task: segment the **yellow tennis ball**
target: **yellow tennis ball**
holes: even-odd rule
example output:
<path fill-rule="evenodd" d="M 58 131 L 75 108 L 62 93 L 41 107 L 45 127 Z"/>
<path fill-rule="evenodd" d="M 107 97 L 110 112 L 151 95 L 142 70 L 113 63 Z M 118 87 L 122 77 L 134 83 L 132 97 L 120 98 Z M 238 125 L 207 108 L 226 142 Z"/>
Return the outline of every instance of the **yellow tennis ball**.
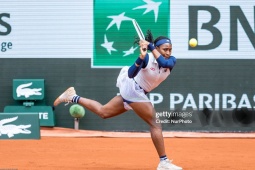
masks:
<path fill-rule="evenodd" d="M 198 42 L 197 41 L 195 38 L 191 38 L 189 41 L 189 45 L 192 47 L 196 47 Z"/>
<path fill-rule="evenodd" d="M 85 109 L 80 105 L 79 104 L 76 104 L 72 105 L 69 109 L 70 115 L 75 118 L 80 118 L 84 117 L 85 113 Z"/>

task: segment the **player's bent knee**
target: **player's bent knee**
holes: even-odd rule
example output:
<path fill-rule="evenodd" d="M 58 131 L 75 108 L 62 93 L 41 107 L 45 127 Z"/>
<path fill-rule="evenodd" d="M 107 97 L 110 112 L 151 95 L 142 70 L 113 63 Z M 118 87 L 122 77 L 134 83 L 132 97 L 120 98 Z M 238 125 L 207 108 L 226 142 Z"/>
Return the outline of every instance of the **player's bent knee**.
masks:
<path fill-rule="evenodd" d="M 151 132 L 158 132 L 162 133 L 162 129 L 161 126 L 151 126 L 150 129 Z"/>
<path fill-rule="evenodd" d="M 156 122 L 152 122 L 150 125 L 151 128 L 161 129 L 162 131 L 162 127 L 160 122 L 154 121 Z"/>
<path fill-rule="evenodd" d="M 105 114 L 100 112 L 100 114 L 97 114 L 101 117 L 99 118 L 106 119 L 107 117 L 107 115 Z"/>
<path fill-rule="evenodd" d="M 101 113 L 99 115 L 102 119 L 106 119 L 110 117 L 111 117 L 109 113 L 103 110 L 102 110 L 98 113 Z"/>
<path fill-rule="evenodd" d="M 105 114 L 100 114 L 100 116 L 102 119 L 106 119 L 110 117 Z"/>

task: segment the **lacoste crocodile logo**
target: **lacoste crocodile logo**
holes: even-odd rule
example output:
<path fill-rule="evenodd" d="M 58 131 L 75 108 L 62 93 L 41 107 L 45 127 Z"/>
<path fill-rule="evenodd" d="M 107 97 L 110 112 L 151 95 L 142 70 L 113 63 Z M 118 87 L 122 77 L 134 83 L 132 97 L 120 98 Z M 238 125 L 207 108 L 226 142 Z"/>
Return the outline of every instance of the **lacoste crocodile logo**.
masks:
<path fill-rule="evenodd" d="M 14 136 L 16 134 L 31 134 L 31 131 L 26 129 L 31 127 L 31 124 L 25 125 L 20 125 L 8 124 L 6 123 L 10 123 L 18 119 L 18 116 L 15 117 L 11 118 L 8 118 L 0 120 L 0 137 L 3 133 L 3 135 L 7 135 L 10 138 Z M 8 125 L 5 125 L 6 124 Z"/>
<path fill-rule="evenodd" d="M 18 97 L 25 96 L 25 98 L 27 98 L 33 95 L 42 95 L 42 93 L 40 91 L 43 89 L 41 88 L 35 88 L 31 89 L 33 88 L 27 88 L 32 85 L 32 81 L 31 83 L 23 84 L 19 85 L 16 90 L 17 96 Z"/>

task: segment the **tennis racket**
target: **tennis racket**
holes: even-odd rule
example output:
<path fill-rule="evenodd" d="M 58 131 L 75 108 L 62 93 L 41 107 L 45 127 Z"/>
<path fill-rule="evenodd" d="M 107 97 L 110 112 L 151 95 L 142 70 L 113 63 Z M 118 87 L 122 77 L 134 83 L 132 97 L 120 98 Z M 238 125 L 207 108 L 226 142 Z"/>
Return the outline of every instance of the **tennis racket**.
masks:
<path fill-rule="evenodd" d="M 139 25 L 135 19 L 133 19 L 132 22 L 137 33 L 140 40 L 145 40 L 144 34 L 143 33 Z M 146 51 L 148 49 L 144 48 L 143 47 L 143 51 Z"/>

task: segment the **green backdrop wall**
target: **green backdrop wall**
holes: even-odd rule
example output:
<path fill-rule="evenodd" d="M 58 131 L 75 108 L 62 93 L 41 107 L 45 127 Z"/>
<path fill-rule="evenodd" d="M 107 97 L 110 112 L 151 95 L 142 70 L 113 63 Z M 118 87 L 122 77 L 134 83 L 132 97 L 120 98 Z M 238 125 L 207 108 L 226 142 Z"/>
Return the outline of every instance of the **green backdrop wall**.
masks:
<path fill-rule="evenodd" d="M 160 99 L 156 97 L 162 95 L 163 99 L 159 104 L 154 105 L 162 120 L 163 130 L 200 131 L 254 131 L 255 125 L 255 116 L 254 111 L 255 101 L 255 83 L 254 60 L 190 60 L 180 59 L 169 78 L 151 93 L 155 94 L 153 100 L 156 103 Z M 12 79 L 45 79 L 45 99 L 42 101 L 35 101 L 35 105 L 40 105 L 42 104 L 51 105 L 57 96 L 70 86 L 74 86 L 78 94 L 98 101 L 104 104 L 119 92 L 115 85 L 118 74 L 121 69 L 94 69 L 90 67 L 91 63 L 90 59 L 26 59 L 1 59 L 0 66 L 1 70 L 0 79 L 0 108 L 3 112 L 4 106 L 17 105 L 21 105 L 22 103 L 15 101 L 12 96 Z M 86 109 L 86 116 L 80 120 L 80 129 L 103 130 L 126 131 L 147 131 L 148 127 L 133 111 L 129 111 L 120 116 L 109 119 L 102 119 L 97 116 Z M 74 128 L 74 121 L 68 112 L 71 105 L 65 106 L 62 104 L 55 108 L 56 126 Z M 214 98 L 211 103 L 212 108 L 207 108 L 205 104 L 199 110 L 199 94 L 205 94 L 210 95 Z M 228 109 L 224 109 L 223 102 L 223 94 L 231 94 L 235 96 L 236 109 L 229 109 L 233 106 L 233 102 L 228 103 L 230 99 L 226 100 Z M 179 121 L 183 119 L 187 122 L 169 122 L 170 118 L 164 117 L 163 112 L 174 113 L 174 112 L 182 114 L 171 116 L 171 120 L 175 120 Z M 176 103 L 178 98 L 169 98 L 174 94 L 178 94 L 184 97 L 183 102 Z M 215 107 L 216 99 L 215 94 L 219 94 L 219 105 Z M 175 108 L 170 108 L 171 102 L 175 102 Z M 190 113 L 185 116 L 181 113 Z M 240 106 L 252 106 L 250 108 Z M 188 106 L 185 111 L 184 105 Z M 194 109 L 195 105 L 198 109 Z"/>

